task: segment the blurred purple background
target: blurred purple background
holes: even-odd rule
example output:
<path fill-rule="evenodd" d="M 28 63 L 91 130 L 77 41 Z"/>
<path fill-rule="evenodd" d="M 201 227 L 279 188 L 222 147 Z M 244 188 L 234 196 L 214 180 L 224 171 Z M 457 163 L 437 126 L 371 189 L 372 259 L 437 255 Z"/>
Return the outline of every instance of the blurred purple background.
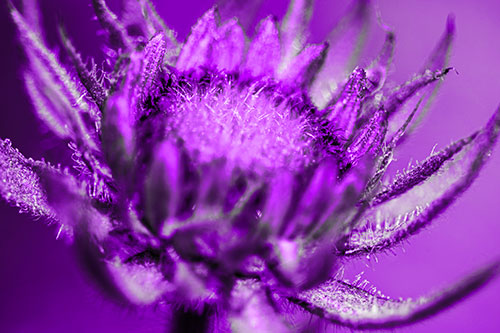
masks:
<path fill-rule="evenodd" d="M 398 156 L 398 166 L 405 167 L 411 157 L 421 160 L 437 145 L 439 149 L 453 140 L 467 135 L 484 124 L 500 102 L 500 41 L 498 37 L 500 30 L 500 1 L 484 1 L 380 0 L 374 2 L 386 24 L 394 28 L 397 34 L 397 46 L 392 80 L 402 82 L 419 69 L 443 31 L 447 15 L 451 12 L 456 16 L 458 31 L 451 63 L 461 74 L 449 75 L 430 114 Z M 120 307 L 105 300 L 87 279 L 73 258 L 71 249 L 62 241 L 55 241 L 56 230 L 17 212 L 2 201 L 0 207 L 0 332 L 162 332 L 162 318 L 149 312 Z M 417 297 L 444 286 L 500 255 L 500 149 L 496 148 L 491 160 L 470 190 L 429 228 L 395 250 L 397 255 L 383 254 L 376 259 L 361 260 L 349 265 L 347 275 L 352 278 L 358 271 L 365 271 L 364 277 L 388 296 Z M 4 3 L 0 10 L 0 33 L 3 46 L 0 53 L 1 103 L 0 138 L 10 138 L 25 155 L 40 158 L 47 155 L 52 162 L 68 158 L 64 145 L 58 144 L 34 117 L 21 79 L 23 54 Z M 500 332 L 500 278 L 464 302 L 433 318 L 401 330 L 405 332 Z M 40 0 L 45 16 L 44 25 L 51 27 L 49 37 L 52 47 L 57 44 L 53 28 L 59 19 L 65 23 L 76 44 L 85 56 L 93 56 L 102 61 L 98 50 L 104 39 L 96 36 L 97 26 L 87 0 Z M 196 20 L 212 4 L 209 0 L 158 1 L 157 8 L 170 26 L 178 31 L 180 39 L 185 37 Z M 334 25 L 346 7 L 343 1 L 317 0 L 312 25 L 312 41 L 320 41 Z M 266 1 L 260 13 L 260 18 L 270 12 L 281 18 L 287 6 L 287 0 Z M 377 51 L 384 36 L 374 25 L 375 29 L 369 38 L 368 53 Z M 113 8 L 120 8 L 117 1 L 110 1 Z"/>

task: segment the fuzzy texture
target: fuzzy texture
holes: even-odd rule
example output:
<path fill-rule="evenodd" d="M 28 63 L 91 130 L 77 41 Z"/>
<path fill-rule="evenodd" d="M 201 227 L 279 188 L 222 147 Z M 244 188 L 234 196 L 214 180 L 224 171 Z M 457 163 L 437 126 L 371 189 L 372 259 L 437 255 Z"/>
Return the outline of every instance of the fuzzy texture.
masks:
<path fill-rule="evenodd" d="M 172 307 L 171 332 L 189 328 L 208 331 L 295 331 L 308 324 L 303 311 L 336 324 L 361 329 L 394 327 L 409 324 L 437 313 L 478 289 L 499 273 L 498 260 L 443 291 L 415 300 L 394 300 L 342 279 L 341 266 L 351 257 L 392 248 L 427 225 L 472 184 L 496 143 L 500 126 L 500 109 L 482 129 L 454 143 L 391 180 L 384 176 L 394 152 L 412 130 L 415 115 L 426 113 L 442 80 L 450 70 L 446 61 L 454 34 L 454 20 L 448 19 L 445 33 L 421 72 L 391 91 L 384 86 L 394 50 L 394 34 L 389 32 L 377 58 L 365 68 L 355 66 L 370 14 L 369 1 L 357 0 L 325 44 L 311 45 L 306 42 L 313 1 L 293 0 L 281 23 L 270 16 L 258 24 L 253 38 L 246 38 L 244 30 L 254 9 L 240 1 L 223 1 L 199 18 L 186 41 L 179 43 L 148 0 L 126 0 L 122 18 L 111 12 L 103 0 L 92 0 L 93 9 L 109 39 L 111 68 L 98 77 L 95 67 L 89 70 L 62 27 L 61 40 L 73 66 L 64 65 L 45 44 L 33 1 L 22 15 L 15 7 L 10 10 L 28 57 L 24 81 L 38 116 L 58 137 L 70 143 L 79 173 L 26 158 L 5 139 L 0 142 L 0 195 L 24 211 L 58 224 L 68 239 L 73 241 L 83 262 L 110 296 L 135 304 Z M 404 105 L 421 98 L 410 113 Z"/>

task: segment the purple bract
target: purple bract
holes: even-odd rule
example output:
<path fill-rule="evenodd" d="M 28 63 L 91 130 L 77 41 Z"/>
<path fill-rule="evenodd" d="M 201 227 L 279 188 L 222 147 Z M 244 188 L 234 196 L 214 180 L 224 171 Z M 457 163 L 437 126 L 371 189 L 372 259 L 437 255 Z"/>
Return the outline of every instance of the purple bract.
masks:
<path fill-rule="evenodd" d="M 6 140 L 0 140 L 0 194 L 9 202 L 25 211 L 59 225 L 59 233 L 74 242 L 84 264 L 109 295 L 138 306 L 151 305 L 170 309 L 170 331 L 286 332 L 307 329 L 312 319 L 360 329 L 388 328 L 409 324 L 437 313 L 481 287 L 500 272 L 498 260 L 443 291 L 415 300 L 396 300 L 343 280 L 342 266 L 348 259 L 389 249 L 425 227 L 471 185 L 485 163 L 497 139 L 500 126 L 500 109 L 479 131 L 453 143 L 391 179 L 386 173 L 396 150 L 430 106 L 443 78 L 452 70 L 447 64 L 455 29 L 453 18 L 449 17 L 444 34 L 421 72 L 394 89 L 385 87 L 396 41 L 393 32 L 389 31 L 377 57 L 365 68 L 355 66 L 371 7 L 368 0 L 357 0 L 325 44 L 308 44 L 308 25 L 313 5 L 311 0 L 292 0 L 285 17 L 280 22 L 269 16 L 258 24 L 252 39 L 244 31 L 260 1 L 222 1 L 199 19 L 185 42 L 179 42 L 148 0 L 125 0 L 125 13 L 120 19 L 110 11 L 104 0 L 92 0 L 95 13 L 109 39 L 107 68 L 88 67 L 64 30 L 60 29 L 62 44 L 72 64 L 66 67 L 45 44 L 34 1 L 28 1 L 24 15 L 12 6 L 11 11 L 29 60 L 24 75 L 26 87 L 39 117 L 52 132 L 71 146 L 76 167 L 71 169 L 26 158 Z"/>

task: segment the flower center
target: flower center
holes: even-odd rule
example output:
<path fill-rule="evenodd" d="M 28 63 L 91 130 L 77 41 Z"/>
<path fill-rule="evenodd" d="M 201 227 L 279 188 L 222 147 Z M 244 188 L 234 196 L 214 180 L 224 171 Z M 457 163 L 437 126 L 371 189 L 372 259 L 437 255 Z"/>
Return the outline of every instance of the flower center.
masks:
<path fill-rule="evenodd" d="M 242 83 L 226 75 L 208 74 L 199 81 L 191 78 L 177 79 L 176 84 L 171 84 L 169 89 L 176 90 L 169 96 L 176 96 L 175 101 L 169 100 L 161 110 L 168 114 L 167 132 L 183 140 L 188 151 L 203 164 L 223 157 L 234 166 L 261 174 L 282 168 L 296 170 L 308 164 L 312 159 L 314 137 L 311 123 L 305 113 L 297 111 L 303 109 L 301 97 L 293 100 L 282 96 L 278 87 L 268 82 Z"/>

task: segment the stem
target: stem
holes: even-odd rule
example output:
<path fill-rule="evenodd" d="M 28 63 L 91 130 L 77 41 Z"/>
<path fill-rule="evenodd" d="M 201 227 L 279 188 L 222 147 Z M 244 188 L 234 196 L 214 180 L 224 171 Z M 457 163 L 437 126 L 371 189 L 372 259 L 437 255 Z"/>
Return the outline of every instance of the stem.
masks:
<path fill-rule="evenodd" d="M 202 309 L 197 310 L 193 309 L 178 309 L 174 310 L 170 327 L 167 330 L 168 333 L 208 333 L 210 326 L 210 321 L 211 317 L 214 313 L 214 307 L 205 304 Z"/>

